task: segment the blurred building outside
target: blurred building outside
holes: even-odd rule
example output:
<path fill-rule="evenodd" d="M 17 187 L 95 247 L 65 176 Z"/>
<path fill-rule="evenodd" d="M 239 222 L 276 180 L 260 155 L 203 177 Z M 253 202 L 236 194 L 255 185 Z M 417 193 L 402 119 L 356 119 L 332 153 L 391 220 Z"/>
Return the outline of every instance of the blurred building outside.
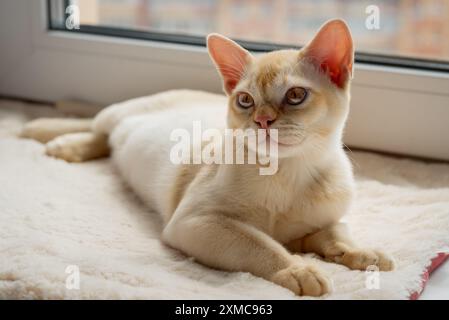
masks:
<path fill-rule="evenodd" d="M 362 52 L 375 53 L 443 60 L 449 60 L 449 0 L 275 0 L 147 0 L 77 0 L 80 10 L 81 24 L 96 25 L 203 36 L 211 32 L 218 32 L 235 39 L 240 39 L 283 44 L 303 45 L 307 43 L 322 23 L 329 19 L 337 17 L 345 19 L 350 26 L 356 43 L 356 49 Z M 380 30 L 369 30 L 364 26 L 367 16 L 366 7 L 373 4 L 380 8 Z"/>

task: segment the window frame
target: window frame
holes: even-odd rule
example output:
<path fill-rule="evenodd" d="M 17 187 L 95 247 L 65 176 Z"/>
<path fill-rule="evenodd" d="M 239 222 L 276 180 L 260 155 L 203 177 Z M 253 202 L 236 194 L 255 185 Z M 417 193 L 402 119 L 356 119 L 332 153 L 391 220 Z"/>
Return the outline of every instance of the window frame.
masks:
<path fill-rule="evenodd" d="M 113 37 L 176 44 L 193 46 L 206 47 L 206 43 L 205 36 L 186 35 L 173 33 L 127 29 L 117 27 L 86 25 L 81 25 L 79 29 L 68 29 L 60 25 L 53 24 L 50 17 L 49 22 L 49 30 Z M 449 72 L 449 62 L 429 59 L 373 53 L 369 53 L 357 51 L 355 53 L 355 63 L 403 68 L 409 68 L 419 70 L 441 72 Z M 286 49 L 300 49 L 300 46 L 251 41 L 233 38 L 232 39 L 249 51 L 256 53 L 263 53 L 275 50 Z"/>
<path fill-rule="evenodd" d="M 4 42 L 4 59 L 0 59 L 0 69 L 6 77 L 0 78 L 0 94 L 47 101 L 71 98 L 86 100 L 106 105 L 130 98 L 154 93 L 164 90 L 178 88 L 190 88 L 222 93 L 221 82 L 204 46 L 90 34 L 48 29 L 49 8 L 47 0 L 40 0 L 29 3 L 13 0 L 4 0 L 14 11 L 0 10 L 0 18 L 10 18 L 10 36 L 0 39 Z M 351 112 L 345 134 L 345 144 L 352 147 L 445 160 L 449 158 L 449 126 L 449 73 L 444 72 L 357 62 L 355 66 L 355 77 L 352 84 Z"/>

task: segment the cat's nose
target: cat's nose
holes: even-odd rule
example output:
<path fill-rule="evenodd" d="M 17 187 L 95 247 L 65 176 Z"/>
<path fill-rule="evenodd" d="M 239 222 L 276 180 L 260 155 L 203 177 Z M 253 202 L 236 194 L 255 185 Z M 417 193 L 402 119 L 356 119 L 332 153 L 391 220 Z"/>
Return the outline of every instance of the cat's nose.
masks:
<path fill-rule="evenodd" d="M 257 114 L 254 120 L 261 128 L 266 129 L 276 120 L 276 117 L 274 116 L 263 114 L 259 114 L 258 116 Z"/>

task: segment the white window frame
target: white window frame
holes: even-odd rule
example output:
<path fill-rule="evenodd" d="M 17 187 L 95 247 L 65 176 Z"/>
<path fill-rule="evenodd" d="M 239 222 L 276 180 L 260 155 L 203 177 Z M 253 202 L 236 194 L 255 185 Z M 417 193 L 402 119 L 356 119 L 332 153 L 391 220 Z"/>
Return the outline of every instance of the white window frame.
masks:
<path fill-rule="evenodd" d="M 48 30 L 47 1 L 3 0 L 0 6 L 0 41 L 3 53 L 0 62 L 0 95 L 50 101 L 72 98 L 100 103 L 105 105 L 138 96 L 146 95 L 173 88 L 189 88 L 222 93 L 220 80 L 208 56 L 205 48 L 193 46 Z M 356 63 L 352 91 L 351 111 L 345 134 L 345 143 L 351 147 L 436 159 L 449 160 L 449 73 L 427 71 Z"/>

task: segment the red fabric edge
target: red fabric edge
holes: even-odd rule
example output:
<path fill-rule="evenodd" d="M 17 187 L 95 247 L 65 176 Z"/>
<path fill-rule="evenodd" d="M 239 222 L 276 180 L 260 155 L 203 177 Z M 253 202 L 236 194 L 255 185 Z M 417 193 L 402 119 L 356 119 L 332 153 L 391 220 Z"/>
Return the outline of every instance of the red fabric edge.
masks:
<path fill-rule="evenodd" d="M 422 280 L 421 289 L 418 291 L 413 292 L 409 297 L 410 300 L 417 300 L 421 295 L 430 277 L 431 273 L 437 269 L 440 265 L 442 265 L 445 260 L 449 258 L 449 253 L 438 253 L 435 257 L 431 259 L 431 262 L 424 271 L 422 275 Z"/>

